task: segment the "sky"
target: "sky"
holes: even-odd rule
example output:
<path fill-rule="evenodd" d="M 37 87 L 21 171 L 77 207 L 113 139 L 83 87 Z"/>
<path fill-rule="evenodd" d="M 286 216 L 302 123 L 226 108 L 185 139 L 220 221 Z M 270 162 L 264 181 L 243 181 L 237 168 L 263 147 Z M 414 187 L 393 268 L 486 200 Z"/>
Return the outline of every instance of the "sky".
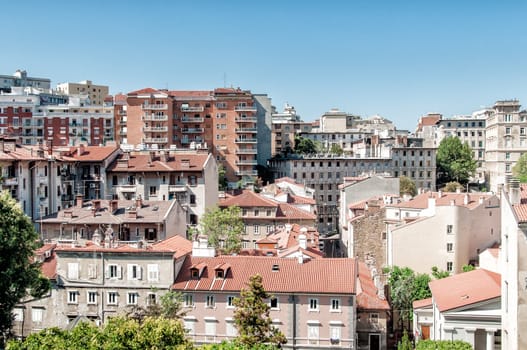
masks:
<path fill-rule="evenodd" d="M 527 1 L 454 1 L 366 0 L 330 1 L 290 0 L 240 1 L 236 0 L 156 1 L 63 1 L 2 1 L 0 8 L 2 23 L 0 58 L 0 74 L 11 75 L 18 69 L 26 70 L 29 76 L 50 78 L 54 87 L 57 83 L 90 80 L 95 84 L 109 85 L 111 94 L 128 92 L 147 87 L 181 90 L 210 90 L 220 87 L 236 87 L 268 95 L 280 112 L 286 102 L 293 105 L 303 120 L 310 122 L 332 108 L 366 117 L 377 114 L 394 121 L 399 129 L 414 130 L 419 117 L 429 112 L 440 112 L 446 117 L 469 114 L 498 100 L 517 99 L 527 104 L 527 28 L 525 24 Z"/>

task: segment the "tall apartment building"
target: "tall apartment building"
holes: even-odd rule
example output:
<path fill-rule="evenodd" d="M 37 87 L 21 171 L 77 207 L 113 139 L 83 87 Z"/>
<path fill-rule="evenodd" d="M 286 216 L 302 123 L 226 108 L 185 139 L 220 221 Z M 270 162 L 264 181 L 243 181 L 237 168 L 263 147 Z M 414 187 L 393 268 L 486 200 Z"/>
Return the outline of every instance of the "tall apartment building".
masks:
<path fill-rule="evenodd" d="M 25 70 L 17 70 L 12 76 L 6 75 L 0 75 L 0 92 L 11 92 L 13 87 L 31 87 L 36 89 L 45 90 L 51 90 L 51 80 L 47 78 L 43 78 L 29 77 Z"/>
<path fill-rule="evenodd" d="M 207 149 L 212 152 L 218 162 L 225 167 L 227 181 L 231 187 L 236 187 L 238 181 L 252 182 L 257 175 L 256 165 L 263 165 L 270 156 L 270 99 L 265 95 L 254 95 L 245 90 L 229 88 L 220 88 L 213 91 L 167 91 L 148 88 L 129 93 L 127 98 L 126 121 L 126 130 L 140 132 L 128 132 L 126 136 L 127 142 L 148 149 L 163 149 L 176 148 Z"/>
<path fill-rule="evenodd" d="M 293 106 L 286 104 L 282 113 L 272 113 L 272 139 L 271 143 L 272 147 L 271 153 L 273 156 L 284 153 L 291 153 L 295 145 L 295 137 L 301 133 L 309 133 L 312 127 L 312 123 L 302 121 L 296 113 L 296 111 Z"/>
<path fill-rule="evenodd" d="M 497 101 L 494 105 L 486 123 L 486 136 L 485 165 L 488 172 L 488 178 L 491 190 L 497 192 L 499 184 L 505 184 L 507 175 L 511 175 L 514 164 L 524 152 L 527 152 L 527 110 L 520 111 L 520 104 L 518 100 L 507 100 L 505 101 Z"/>
<path fill-rule="evenodd" d="M 56 90 L 59 92 L 69 96 L 86 95 L 89 99 L 90 104 L 102 106 L 104 104 L 104 100 L 109 94 L 109 87 L 105 85 L 99 85 L 93 84 L 92 80 L 86 80 L 76 83 L 66 82 L 57 84 Z"/>

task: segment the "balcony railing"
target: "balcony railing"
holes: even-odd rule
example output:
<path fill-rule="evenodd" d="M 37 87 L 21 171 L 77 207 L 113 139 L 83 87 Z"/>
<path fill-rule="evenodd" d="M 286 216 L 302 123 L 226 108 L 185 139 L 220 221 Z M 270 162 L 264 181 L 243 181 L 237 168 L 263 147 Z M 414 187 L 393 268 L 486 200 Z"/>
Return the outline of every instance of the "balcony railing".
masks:
<path fill-rule="evenodd" d="M 236 128 L 235 131 L 237 133 L 255 133 L 257 132 L 257 128 Z"/>
<path fill-rule="evenodd" d="M 122 184 L 120 185 L 114 186 L 117 193 L 120 192 L 136 192 L 136 185 Z"/>
<path fill-rule="evenodd" d="M 168 130 L 168 126 L 162 126 L 160 127 L 143 127 L 143 131 L 146 132 L 167 132 Z"/>
<path fill-rule="evenodd" d="M 14 177 L 12 178 L 5 178 L 3 181 L 3 185 L 7 186 L 18 185 L 18 178 Z"/>
<path fill-rule="evenodd" d="M 141 104 L 142 110 L 167 110 L 168 108 L 168 104 L 143 104 L 142 106 Z"/>
<path fill-rule="evenodd" d="M 249 148 L 241 148 L 237 150 L 236 149 L 236 154 L 257 154 L 257 149 Z"/>
<path fill-rule="evenodd" d="M 168 138 L 164 138 L 163 137 L 159 138 L 145 138 L 143 139 L 143 143 L 166 143 L 168 142 Z"/>
<path fill-rule="evenodd" d="M 204 119 L 203 117 L 182 117 L 181 120 L 182 122 L 186 123 L 190 122 L 195 123 L 201 123 L 205 120 Z"/>
<path fill-rule="evenodd" d="M 183 128 L 182 131 L 182 133 L 202 133 L 204 132 L 204 128 Z"/>
<path fill-rule="evenodd" d="M 236 120 L 234 121 L 239 122 L 257 122 L 257 118 L 255 117 L 239 117 L 234 119 Z"/>
<path fill-rule="evenodd" d="M 255 138 L 239 138 L 235 140 L 235 143 L 257 143 L 257 139 Z"/>
<path fill-rule="evenodd" d="M 202 112 L 204 111 L 204 107 L 203 106 L 187 107 L 183 107 L 182 105 L 181 110 L 183 112 Z"/>
<path fill-rule="evenodd" d="M 169 116 L 165 115 L 146 114 L 142 116 L 142 120 L 147 121 L 167 121 Z"/>
<path fill-rule="evenodd" d="M 235 111 L 242 111 L 255 112 L 257 111 L 257 107 L 253 106 L 235 106 Z"/>
<path fill-rule="evenodd" d="M 257 160 L 239 160 L 241 161 L 236 161 L 236 165 L 242 166 L 247 165 L 257 165 Z"/>
<path fill-rule="evenodd" d="M 235 172 L 236 176 L 257 176 L 258 174 L 257 170 L 240 170 Z"/>

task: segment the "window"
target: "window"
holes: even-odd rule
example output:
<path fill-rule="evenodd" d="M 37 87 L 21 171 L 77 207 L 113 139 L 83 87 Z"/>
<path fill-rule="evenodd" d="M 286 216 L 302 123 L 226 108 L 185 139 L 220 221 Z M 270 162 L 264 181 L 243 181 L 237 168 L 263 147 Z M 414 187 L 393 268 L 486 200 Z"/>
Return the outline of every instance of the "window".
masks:
<path fill-rule="evenodd" d="M 315 325 L 311 324 L 309 325 L 308 326 L 308 343 L 314 345 L 318 344 L 319 340 L 319 325 L 317 324 Z"/>
<path fill-rule="evenodd" d="M 107 278 L 115 279 L 120 278 L 122 278 L 121 274 L 122 274 L 121 268 L 119 265 L 111 264 L 112 265 L 108 265 L 107 272 Z"/>
<path fill-rule="evenodd" d="M 453 243 L 447 243 L 447 252 L 452 252 L 453 250 Z"/>
<path fill-rule="evenodd" d="M 13 311 L 13 321 L 16 322 L 22 322 L 24 319 L 24 310 L 21 308 L 15 308 Z"/>
<path fill-rule="evenodd" d="M 226 331 L 226 335 L 230 337 L 234 337 L 237 336 L 237 330 L 236 330 L 234 322 L 232 318 L 227 318 L 225 319 Z"/>
<path fill-rule="evenodd" d="M 267 225 L 266 229 L 266 233 L 268 234 L 272 232 L 272 227 L 271 225 Z"/>
<path fill-rule="evenodd" d="M 272 298 L 270 298 L 270 308 L 273 309 L 278 309 L 279 307 L 279 302 L 278 298 L 274 297 Z"/>
<path fill-rule="evenodd" d="M 215 306 L 215 299 L 214 295 L 207 295 L 206 298 L 206 307 L 210 308 L 214 308 Z"/>
<path fill-rule="evenodd" d="M 272 211 L 268 209 L 267 211 L 266 209 L 266 216 L 271 216 L 272 215 Z"/>
<path fill-rule="evenodd" d="M 89 264 L 88 267 L 88 277 L 89 279 L 93 279 L 97 278 L 97 268 L 96 264 Z"/>
<path fill-rule="evenodd" d="M 193 299 L 193 295 L 191 294 L 185 294 L 184 297 L 184 306 L 187 307 L 193 307 L 194 305 Z"/>
<path fill-rule="evenodd" d="M 340 311 L 340 299 L 331 299 L 331 311 Z"/>
<path fill-rule="evenodd" d="M 79 279 L 79 264 L 77 263 L 68 263 L 68 268 L 67 275 L 69 280 L 75 280 Z"/>
<path fill-rule="evenodd" d="M 43 308 L 32 308 L 32 322 L 37 323 L 38 323 L 42 322 L 43 318 L 43 314 L 44 310 Z"/>
<path fill-rule="evenodd" d="M 230 308 L 234 307 L 234 298 L 236 297 L 232 296 L 227 296 L 227 307 Z"/>
<path fill-rule="evenodd" d="M 330 326 L 330 341 L 332 345 L 337 345 L 340 343 L 341 333 L 341 326 Z"/>
<path fill-rule="evenodd" d="M 87 294 L 87 304 L 96 304 L 97 302 L 97 292 L 93 291 L 88 291 Z"/>
<path fill-rule="evenodd" d="M 118 296 L 117 292 L 108 292 L 107 295 L 107 304 L 112 305 L 116 305 L 117 303 Z"/>
<path fill-rule="evenodd" d="M 255 217 L 259 216 L 259 211 L 260 210 L 256 209 L 254 211 L 254 216 L 257 216 Z"/>
<path fill-rule="evenodd" d="M 511 171 L 511 164 L 505 164 L 505 172 L 507 172 L 507 173 Z"/>
<path fill-rule="evenodd" d="M 157 187 L 155 186 L 150 186 L 149 189 L 149 195 L 151 196 L 155 196 L 157 193 Z"/>
<path fill-rule="evenodd" d="M 210 341 L 214 341 L 216 333 L 216 326 L 217 322 L 216 319 L 209 318 L 205 318 L 205 330 L 206 340 Z"/>
<path fill-rule="evenodd" d="M 452 272 L 453 270 L 453 262 L 447 262 L 447 270 L 448 272 Z"/>
<path fill-rule="evenodd" d="M 142 276 L 141 275 L 141 268 L 139 265 L 135 264 L 128 264 L 127 270 L 128 272 L 128 280 L 140 280 Z"/>
<path fill-rule="evenodd" d="M 318 299 L 314 298 L 310 298 L 309 301 L 309 311 L 318 311 Z"/>
<path fill-rule="evenodd" d="M 253 233 L 256 235 L 260 234 L 259 233 L 259 225 L 255 224 L 253 228 Z"/>
<path fill-rule="evenodd" d="M 510 135 L 511 133 L 511 128 L 510 127 L 506 127 L 505 129 L 505 133 L 506 135 Z"/>
<path fill-rule="evenodd" d="M 510 114 L 505 114 L 504 117 L 504 121 L 507 122 L 511 122 L 512 120 L 512 115 Z"/>
<path fill-rule="evenodd" d="M 525 128 L 523 127 L 521 128 L 520 129 L 520 135 L 526 135 Z"/>
<path fill-rule="evenodd" d="M 447 230 L 446 228 L 447 234 L 452 234 L 453 229 L 453 225 L 447 225 Z"/>
<path fill-rule="evenodd" d="M 135 305 L 137 304 L 138 296 L 137 292 L 131 292 L 127 293 L 127 304 L 130 305 Z"/>
<path fill-rule="evenodd" d="M 148 275 L 148 281 L 158 281 L 159 277 L 159 268 L 158 264 L 149 264 L 147 265 Z"/>
<path fill-rule="evenodd" d="M 510 159 L 510 152 L 506 152 L 505 155 L 505 159 L 508 160 Z"/>
<path fill-rule="evenodd" d="M 378 324 L 379 314 L 377 313 L 370 313 L 369 316 L 369 322 L 372 324 Z"/>
<path fill-rule="evenodd" d="M 76 291 L 69 291 L 68 294 L 68 304 L 77 304 L 78 302 L 78 292 Z"/>
<path fill-rule="evenodd" d="M 158 304 L 157 303 L 157 294 L 153 293 L 148 293 L 147 298 L 147 305 L 149 306 Z"/>

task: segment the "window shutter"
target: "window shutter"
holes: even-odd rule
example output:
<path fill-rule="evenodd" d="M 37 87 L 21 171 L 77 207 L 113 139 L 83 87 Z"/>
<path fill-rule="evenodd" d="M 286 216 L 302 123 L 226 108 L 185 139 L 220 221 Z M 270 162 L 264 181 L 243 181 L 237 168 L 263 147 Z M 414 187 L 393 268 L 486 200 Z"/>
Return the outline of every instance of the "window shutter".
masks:
<path fill-rule="evenodd" d="M 119 264 L 117 267 L 117 277 L 120 279 L 122 279 L 122 268 Z"/>
<path fill-rule="evenodd" d="M 134 265 L 132 264 L 128 264 L 127 267 L 127 275 L 128 280 L 132 280 L 133 278 L 133 269 Z"/>
<path fill-rule="evenodd" d="M 142 278 L 142 267 L 138 265 L 137 266 L 137 277 L 140 281 Z"/>
<path fill-rule="evenodd" d="M 105 278 L 110 278 L 110 269 L 109 265 L 106 265 L 105 268 Z"/>

